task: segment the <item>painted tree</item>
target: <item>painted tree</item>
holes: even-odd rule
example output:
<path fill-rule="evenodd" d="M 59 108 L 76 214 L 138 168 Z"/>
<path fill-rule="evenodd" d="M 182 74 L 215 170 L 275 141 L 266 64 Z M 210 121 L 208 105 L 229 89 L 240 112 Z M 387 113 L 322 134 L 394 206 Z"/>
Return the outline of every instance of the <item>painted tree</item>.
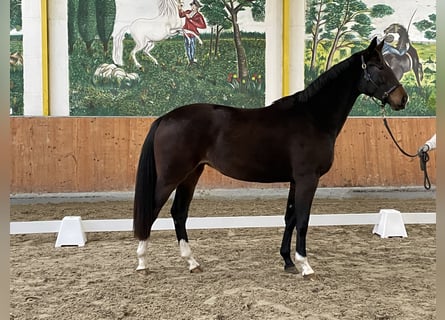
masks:
<path fill-rule="evenodd" d="M 435 40 L 436 38 L 436 14 L 429 14 L 428 19 L 424 19 L 420 21 L 414 23 L 414 26 L 420 31 L 424 33 L 424 37 L 427 39 L 431 40 Z"/>
<path fill-rule="evenodd" d="M 78 0 L 68 0 L 67 5 L 67 13 L 68 19 L 67 23 L 68 35 L 68 51 L 70 55 L 73 52 L 76 39 L 78 37 L 77 20 Z"/>
<path fill-rule="evenodd" d="M 207 1 L 203 0 L 203 3 L 213 4 L 216 11 L 216 8 L 230 23 L 232 25 L 233 37 L 237 58 L 238 74 L 242 84 L 245 83 L 249 76 L 248 66 L 246 53 L 242 41 L 240 29 L 238 22 L 238 14 L 250 7 L 251 9 L 253 19 L 259 21 L 264 20 L 265 12 L 265 0 L 217 0 Z"/>
<path fill-rule="evenodd" d="M 229 29 L 231 26 L 231 24 L 227 17 L 227 14 L 225 10 L 224 4 L 222 1 L 206 0 L 202 0 L 203 7 L 202 7 L 201 11 L 205 17 L 207 23 L 211 28 L 211 34 L 209 50 L 210 55 L 212 55 L 212 49 L 215 56 L 218 57 L 219 42 L 220 36 L 223 30 Z"/>
<path fill-rule="evenodd" d="M 233 33 L 233 38 L 236 50 L 237 55 L 238 73 L 240 80 L 244 83 L 249 76 L 247 58 L 244 47 L 242 43 L 241 34 L 238 22 L 238 13 L 243 10 L 247 7 L 258 6 L 262 4 L 263 8 L 266 2 L 263 0 L 256 1 L 242 0 L 238 1 L 228 0 L 224 0 L 225 8 L 229 14 L 228 19 L 232 23 Z"/>
<path fill-rule="evenodd" d="M 13 30 L 14 28 L 19 31 L 22 27 L 22 1 L 20 0 L 10 0 L 10 6 L 9 4 L 10 14 L 10 30 Z"/>
<path fill-rule="evenodd" d="M 75 41 L 80 37 L 85 44 L 88 52 L 89 50 L 90 52 L 93 41 L 98 37 L 102 43 L 105 53 L 108 49 L 108 44 L 113 30 L 116 12 L 116 7 L 115 0 L 68 0 L 67 6 L 68 14 L 68 33 L 69 53 L 71 54 L 73 50 Z"/>
<path fill-rule="evenodd" d="M 394 10 L 390 7 L 386 5 L 380 4 L 375 5 L 370 8 L 361 0 L 336 0 L 327 3 L 324 13 L 325 27 L 321 35 L 322 38 L 329 40 L 331 44 L 326 62 L 326 69 L 329 69 L 333 62 L 334 56 L 337 51 L 341 49 L 354 47 L 356 41 L 362 39 L 368 39 L 373 29 L 371 18 L 380 18 L 384 16 L 393 14 Z"/>
<path fill-rule="evenodd" d="M 91 46 L 94 40 L 97 33 L 96 24 L 96 17 L 95 0 L 79 0 L 78 6 L 77 15 L 78 30 L 80 35 L 86 46 L 87 51 L 91 51 Z"/>
<path fill-rule="evenodd" d="M 111 35 L 113 31 L 116 13 L 116 7 L 115 0 L 96 0 L 95 3 L 96 10 L 97 32 L 102 43 L 105 54 L 108 50 L 108 43 L 110 39 Z"/>
<path fill-rule="evenodd" d="M 326 4 L 333 0 L 309 0 L 307 4 L 306 16 L 305 33 L 311 35 L 311 53 L 310 70 L 314 70 L 315 68 L 318 50 L 318 46 L 321 39 L 320 35 L 326 23 Z"/>

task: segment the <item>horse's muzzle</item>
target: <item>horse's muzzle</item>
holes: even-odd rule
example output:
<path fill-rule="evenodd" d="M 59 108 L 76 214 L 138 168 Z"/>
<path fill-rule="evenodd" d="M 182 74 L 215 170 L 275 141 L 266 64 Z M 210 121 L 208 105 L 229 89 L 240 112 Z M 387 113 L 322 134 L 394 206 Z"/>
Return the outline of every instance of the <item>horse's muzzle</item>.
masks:
<path fill-rule="evenodd" d="M 386 102 L 390 104 L 391 108 L 396 111 L 404 109 L 409 100 L 409 97 L 407 93 L 402 85 L 401 85 L 399 86 L 398 86 L 388 94 L 386 101 Z"/>

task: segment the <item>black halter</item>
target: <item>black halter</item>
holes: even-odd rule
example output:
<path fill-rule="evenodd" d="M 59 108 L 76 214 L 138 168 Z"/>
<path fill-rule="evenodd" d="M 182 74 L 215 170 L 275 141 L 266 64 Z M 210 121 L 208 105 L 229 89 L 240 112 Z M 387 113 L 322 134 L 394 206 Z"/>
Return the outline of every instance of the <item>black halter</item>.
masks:
<path fill-rule="evenodd" d="M 370 73 L 369 72 L 363 56 L 361 56 L 362 64 L 362 68 L 364 72 L 364 78 L 365 80 L 371 82 L 376 88 L 380 88 L 379 87 L 372 78 Z M 390 88 L 386 91 L 383 94 L 381 98 L 375 97 L 380 100 L 382 104 L 381 106 L 383 109 L 385 105 L 390 94 L 395 90 L 402 84 L 398 83 Z"/>

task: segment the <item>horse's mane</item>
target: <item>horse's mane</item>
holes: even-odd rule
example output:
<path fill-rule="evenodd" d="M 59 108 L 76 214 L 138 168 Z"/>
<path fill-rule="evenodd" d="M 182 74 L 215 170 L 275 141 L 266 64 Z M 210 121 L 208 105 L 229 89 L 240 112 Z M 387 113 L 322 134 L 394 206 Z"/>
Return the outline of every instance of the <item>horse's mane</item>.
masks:
<path fill-rule="evenodd" d="M 174 0 L 160 0 L 159 3 L 159 15 L 162 16 L 176 16 L 177 14 L 177 8 L 176 1 Z"/>
<path fill-rule="evenodd" d="M 274 101 L 273 100 L 272 106 L 276 104 L 284 105 L 288 105 L 292 106 L 295 101 L 295 95 L 288 95 L 290 96 L 285 96 Z"/>
<path fill-rule="evenodd" d="M 316 79 L 305 89 L 294 94 L 296 101 L 303 103 L 307 102 L 323 88 L 329 83 L 336 81 L 339 75 L 349 68 L 350 68 L 356 58 L 360 53 L 360 52 L 353 55 L 347 59 L 333 66 L 328 70 L 323 73 Z"/>

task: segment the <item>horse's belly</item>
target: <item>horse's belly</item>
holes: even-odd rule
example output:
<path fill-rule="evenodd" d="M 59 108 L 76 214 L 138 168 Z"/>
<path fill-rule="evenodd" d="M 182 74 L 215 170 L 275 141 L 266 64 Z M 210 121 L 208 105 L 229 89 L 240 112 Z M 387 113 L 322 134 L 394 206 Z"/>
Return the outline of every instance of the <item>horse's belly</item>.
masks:
<path fill-rule="evenodd" d="M 298 180 L 298 176 L 313 175 L 321 176 L 330 170 L 333 160 L 333 147 L 331 143 L 321 143 L 316 147 L 306 145 L 304 149 L 296 146 L 289 141 L 260 139 L 261 142 L 237 144 L 232 141 L 223 143 L 217 143 L 209 147 L 208 154 L 207 163 L 211 166 L 225 175 L 239 180 L 255 182 L 288 182 L 294 180 Z"/>
<path fill-rule="evenodd" d="M 289 164 L 284 161 L 280 161 L 280 155 L 271 156 L 269 155 L 265 155 L 256 157 L 252 157 L 252 155 L 240 154 L 234 154 L 229 157 L 221 157 L 208 162 L 209 165 L 223 174 L 234 179 L 252 182 L 261 182 L 265 183 L 274 182 L 286 182 L 291 180 L 291 169 Z"/>
<path fill-rule="evenodd" d="M 247 169 L 233 170 L 234 169 L 228 170 L 222 170 L 215 168 L 224 175 L 234 179 L 250 182 L 268 183 L 281 182 L 287 182 L 291 180 L 290 176 L 279 172 L 277 172 L 272 170 L 268 171 Z"/>

